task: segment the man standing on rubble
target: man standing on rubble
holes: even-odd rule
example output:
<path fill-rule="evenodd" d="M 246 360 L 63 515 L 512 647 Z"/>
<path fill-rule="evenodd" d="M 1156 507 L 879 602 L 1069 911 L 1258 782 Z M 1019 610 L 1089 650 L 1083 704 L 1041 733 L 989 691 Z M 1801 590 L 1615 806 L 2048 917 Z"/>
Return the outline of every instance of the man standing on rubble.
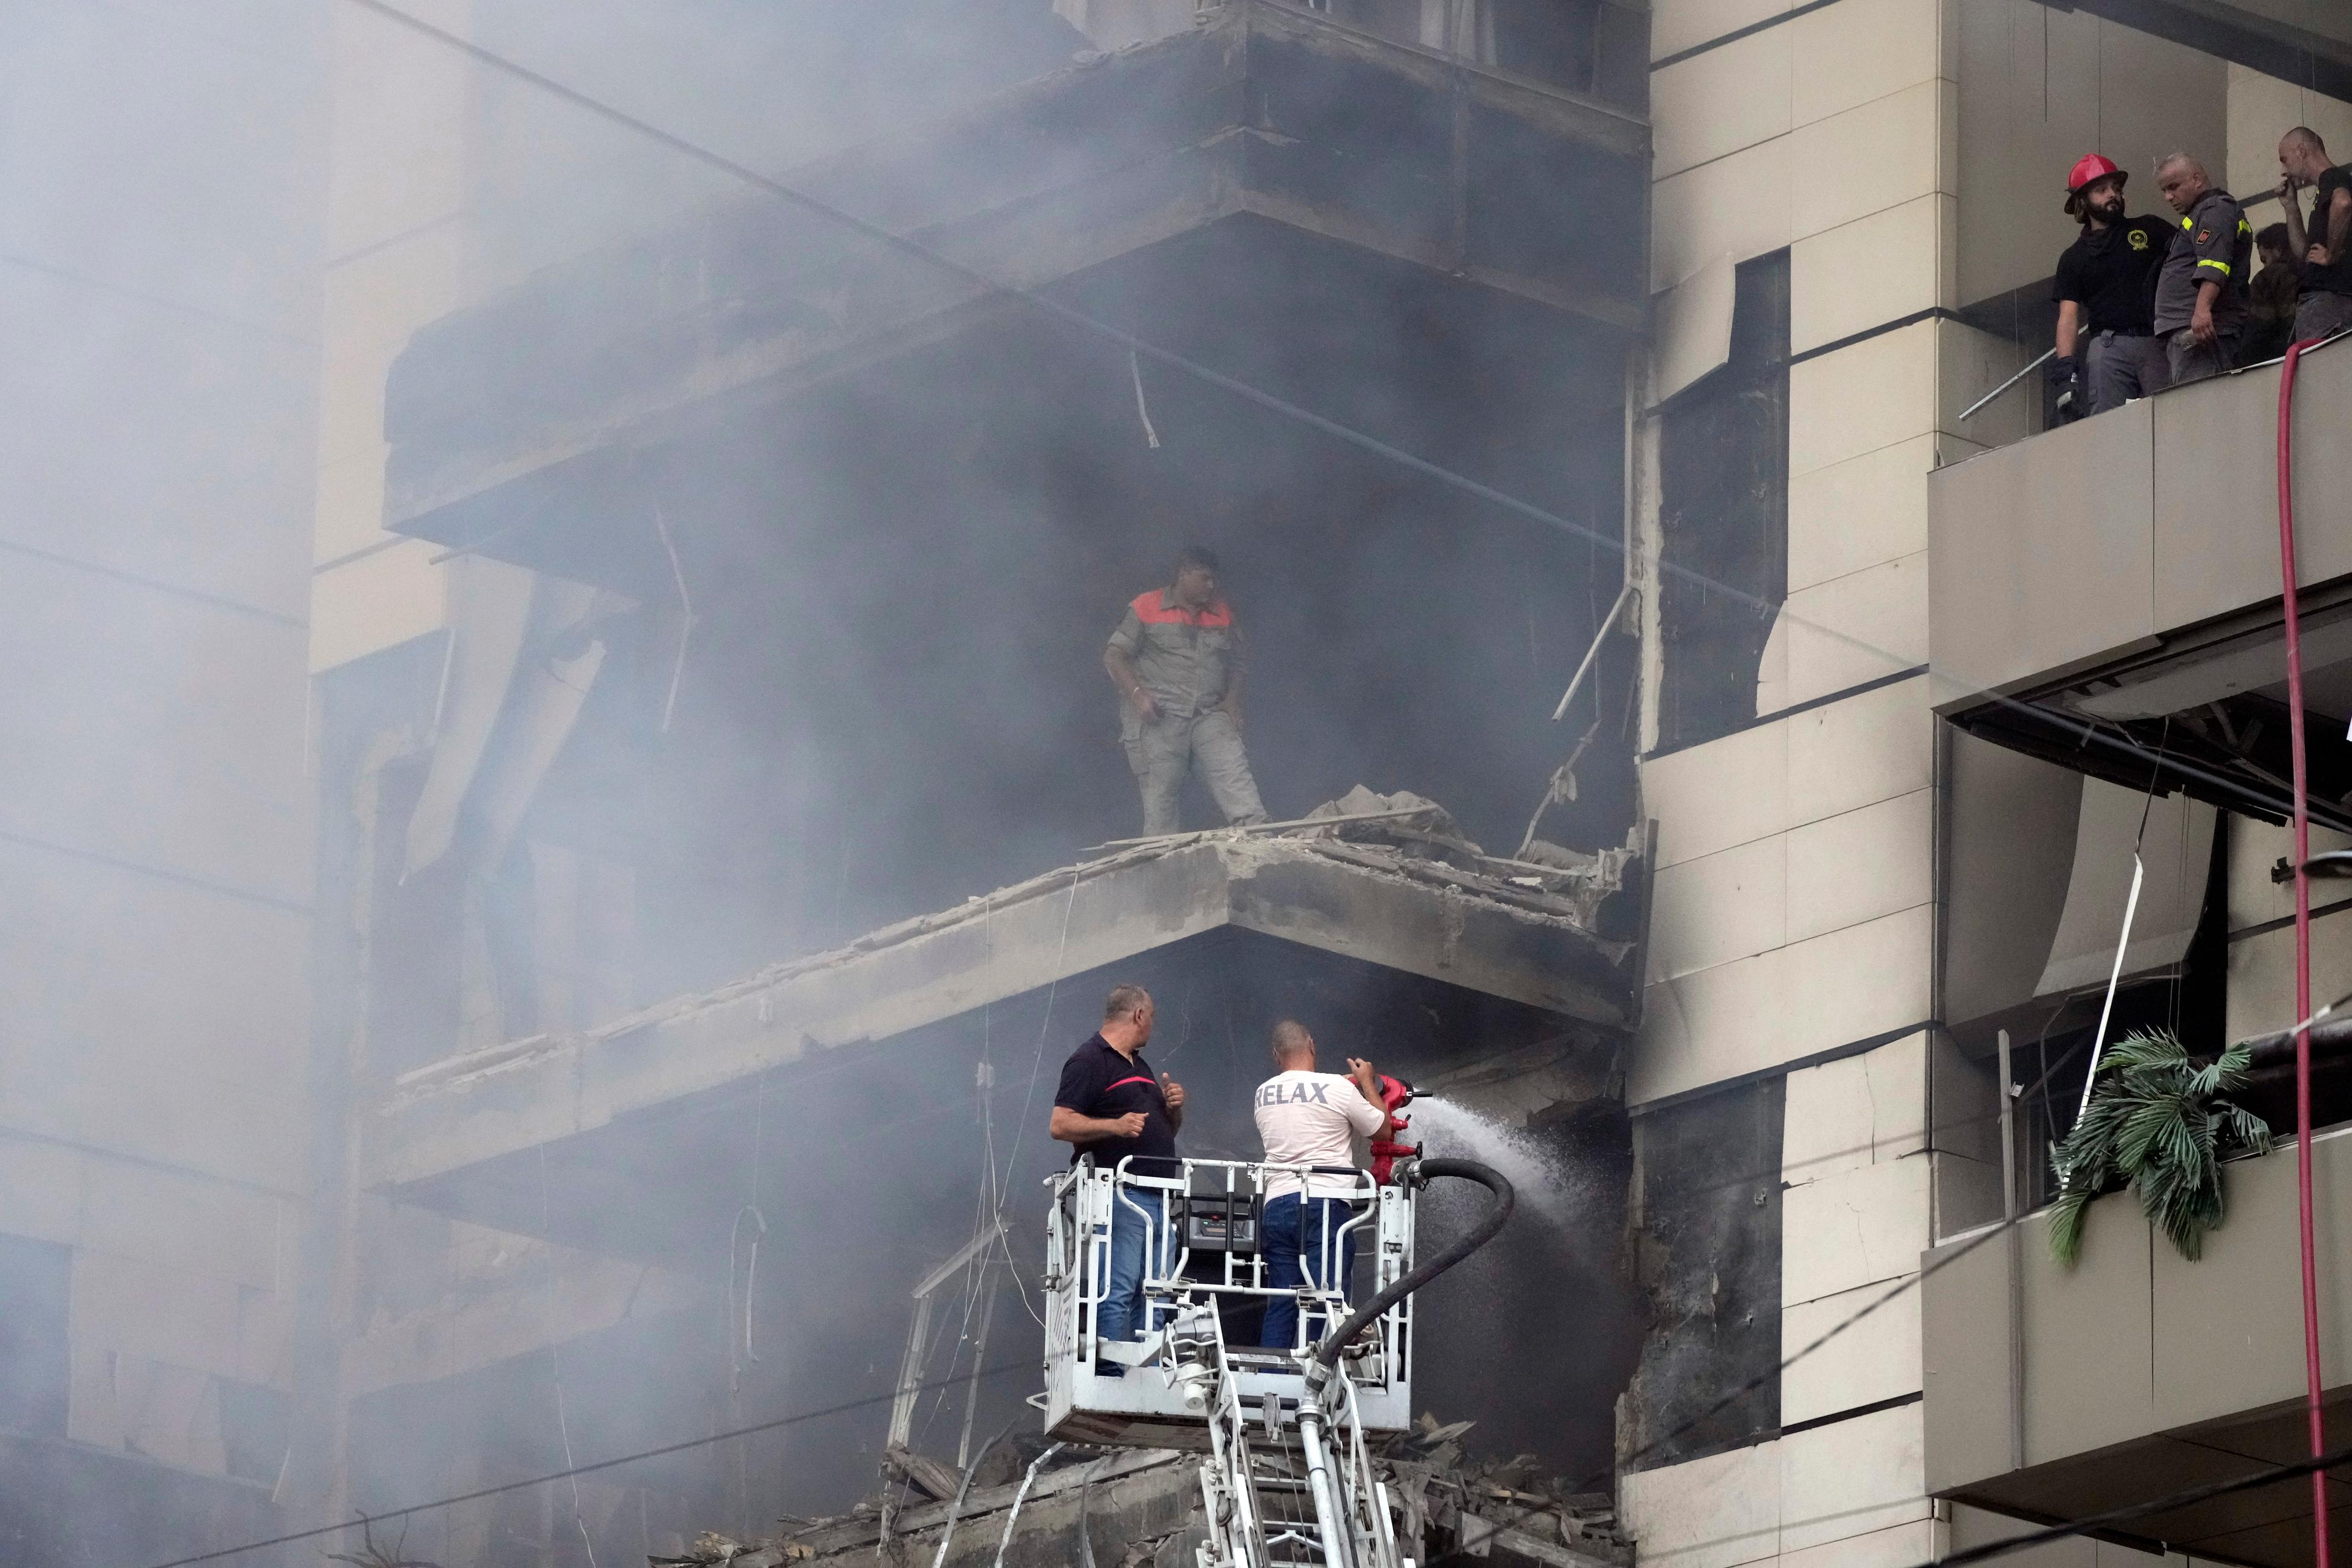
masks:
<path fill-rule="evenodd" d="M 2247 314 L 2253 232 L 2236 200 L 2214 185 L 2201 163 L 2182 152 L 2160 159 L 2156 168 L 2160 189 L 2179 219 L 2158 281 L 2153 327 L 2165 342 L 2170 380 L 2176 385 L 2212 376 L 2234 366 Z"/>
<path fill-rule="evenodd" d="M 1377 1074 L 1369 1061 L 1349 1058 L 1347 1077 L 1316 1071 L 1316 1041 L 1303 1024 L 1286 1018 L 1274 1026 L 1270 1044 L 1277 1072 L 1255 1093 L 1255 1115 L 1268 1162 L 1318 1167 L 1353 1167 L 1353 1136 L 1372 1136 L 1387 1122 Z M 1341 1231 L 1352 1215 L 1350 1198 L 1361 1186 L 1351 1175 L 1309 1173 L 1268 1175 L 1261 1232 L 1268 1287 L 1293 1290 L 1303 1285 L 1348 1293 L 1355 1236 Z M 1260 1341 L 1264 1348 L 1292 1349 L 1299 1321 L 1296 1296 L 1268 1297 Z M 1326 1328 L 1319 1314 L 1309 1315 L 1306 1341 L 1311 1345 Z"/>
<path fill-rule="evenodd" d="M 2352 168 L 2331 164 L 2323 140 L 2314 130 L 2298 126 L 2285 134 L 2277 150 L 2286 185 L 2283 196 L 2290 254 L 2303 264 L 2294 335 L 2296 340 L 2320 339 L 2352 324 Z M 2304 223 L 2298 192 L 2305 187 L 2313 191 L 2313 209 L 2309 224 Z"/>
<path fill-rule="evenodd" d="M 1217 559 L 1208 550 L 1192 545 L 1180 554 L 1171 585 L 1136 596 L 1105 649 L 1104 665 L 1122 698 L 1122 743 L 1141 791 L 1144 836 L 1171 835 L 1178 830 L 1178 796 L 1187 771 L 1195 759 L 1215 803 L 1231 825 L 1265 822 L 1266 816 L 1243 746 L 1241 713 L 1243 645 L 1240 628 L 1219 590 Z"/>
<path fill-rule="evenodd" d="M 2059 258 L 2053 291 L 2060 310 L 2050 375 L 2062 416 L 2072 417 L 2105 411 L 2162 390 L 2169 381 L 2164 348 L 2152 333 L 2155 281 L 2171 239 L 2171 225 L 2155 216 L 2127 217 L 2124 170 L 2099 153 L 2080 158 L 2069 174 L 2065 208 L 2084 232 Z"/>
<path fill-rule="evenodd" d="M 1101 1027 L 1072 1054 L 1064 1066 L 1049 1121 L 1049 1137 L 1073 1145 L 1072 1164 L 1090 1157 L 1097 1169 L 1116 1170 L 1125 1159 L 1129 1175 L 1160 1178 L 1181 1175 L 1175 1143 L 1186 1096 L 1181 1083 L 1154 1074 L 1141 1055 L 1151 1032 L 1156 1009 L 1149 994 L 1141 985 L 1119 984 L 1108 994 Z M 1108 1284 L 1095 1331 L 1105 1342 L 1139 1341 L 1148 1326 L 1142 1290 L 1148 1260 L 1164 1268 L 1167 1260 L 1156 1256 L 1166 1229 L 1165 1191 L 1122 1186 L 1113 1207 Z M 1106 1363 L 1097 1368 L 1104 1375 L 1124 1376 L 1124 1368 Z"/>

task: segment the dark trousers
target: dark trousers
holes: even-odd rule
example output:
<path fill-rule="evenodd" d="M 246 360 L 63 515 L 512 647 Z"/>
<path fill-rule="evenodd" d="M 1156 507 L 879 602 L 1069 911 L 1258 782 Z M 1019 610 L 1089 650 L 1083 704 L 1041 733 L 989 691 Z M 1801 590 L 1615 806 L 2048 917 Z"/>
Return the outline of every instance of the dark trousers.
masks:
<path fill-rule="evenodd" d="M 1268 1201 L 1263 1213 L 1263 1247 L 1268 1286 L 1289 1290 L 1310 1282 L 1317 1289 L 1338 1289 L 1345 1299 L 1351 1272 L 1354 1233 L 1339 1234 L 1352 1215 L 1352 1206 L 1346 1199 L 1323 1197 L 1303 1200 L 1300 1194 L 1286 1194 Z M 1260 1342 L 1264 1348 L 1291 1349 L 1298 1329 L 1299 1309 L 1295 1296 L 1269 1297 Z M 1310 1345 L 1336 1323 L 1325 1324 L 1322 1311 L 1309 1312 L 1306 1338 Z"/>

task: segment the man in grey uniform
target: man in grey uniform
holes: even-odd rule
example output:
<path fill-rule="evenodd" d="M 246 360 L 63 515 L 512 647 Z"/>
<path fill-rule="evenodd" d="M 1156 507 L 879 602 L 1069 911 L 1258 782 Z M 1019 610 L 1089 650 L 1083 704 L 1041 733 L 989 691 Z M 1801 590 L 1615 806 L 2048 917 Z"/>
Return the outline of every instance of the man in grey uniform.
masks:
<path fill-rule="evenodd" d="M 1189 765 L 1197 759 L 1204 783 L 1230 825 L 1259 823 L 1267 818 L 1243 744 L 1241 730 L 1242 636 L 1231 610 L 1218 592 L 1218 563 L 1211 552 L 1195 545 L 1181 552 L 1171 585 L 1138 595 L 1108 641 L 1103 663 L 1123 700 L 1121 740 L 1142 794 L 1144 836 L 1178 832 L 1178 796 Z"/>
<path fill-rule="evenodd" d="M 2214 185 L 2202 163 L 2184 153 L 2160 159 L 2157 168 L 2159 189 L 2181 221 L 2157 281 L 2153 330 L 2165 342 L 2171 383 L 2176 385 L 2214 375 L 2234 367 L 2248 315 L 2252 231 L 2236 200 Z"/>

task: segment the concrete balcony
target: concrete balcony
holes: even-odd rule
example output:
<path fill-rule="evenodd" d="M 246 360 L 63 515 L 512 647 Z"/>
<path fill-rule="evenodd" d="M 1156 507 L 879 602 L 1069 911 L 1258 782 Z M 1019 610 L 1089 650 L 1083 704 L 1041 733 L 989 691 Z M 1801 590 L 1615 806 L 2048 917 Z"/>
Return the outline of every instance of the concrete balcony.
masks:
<path fill-rule="evenodd" d="M 2261 816 L 2244 791 L 2271 799 L 2288 773 L 2275 483 L 2279 365 L 2270 364 L 2173 391 L 1942 469 L 1930 479 L 1931 655 L 1940 711 L 1971 732 L 2142 791 L 2160 770 L 2164 786 Z M 2304 359 L 2294 415 L 2295 497 L 2307 709 L 2314 716 L 2315 819 L 2345 827 L 2340 799 L 2352 785 L 2352 751 L 2341 743 L 2352 709 L 2352 343 L 2340 340 Z"/>
<path fill-rule="evenodd" d="M 2306 1456 L 2294 1149 L 2225 1167 L 2229 1218 L 2193 1264 L 2146 1224 L 2132 1195 L 2113 1194 L 2094 1205 L 2079 1264 L 2069 1270 L 2050 1257 L 2045 1214 L 2030 1217 L 2009 1235 L 1965 1234 L 1927 1253 L 1923 1294 L 1925 1468 L 1935 1495 L 2030 1519 L 2065 1522 L 2245 1475 Z M 2201 1558 L 2283 1568 L 2313 1561 L 2310 1483 L 2301 1477 L 2147 1517 L 2105 1535 Z M 2337 1241 L 2352 1194 L 2352 1135 L 2336 1131 L 2315 1140 L 2323 1377 L 2337 1411 L 2352 1385 L 2352 1262 Z M 2330 1474 L 2334 1552 L 2352 1546 L 2352 1474 Z"/>

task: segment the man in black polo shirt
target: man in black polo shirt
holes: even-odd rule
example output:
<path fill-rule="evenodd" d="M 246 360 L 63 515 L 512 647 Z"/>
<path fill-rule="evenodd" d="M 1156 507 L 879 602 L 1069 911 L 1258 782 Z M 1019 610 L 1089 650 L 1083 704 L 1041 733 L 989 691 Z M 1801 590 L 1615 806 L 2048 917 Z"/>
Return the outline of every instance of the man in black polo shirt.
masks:
<path fill-rule="evenodd" d="M 2086 372 L 2089 408 L 2073 407 L 2074 414 L 2102 412 L 2163 389 L 2169 383 L 2165 351 L 2152 333 L 2154 289 L 2175 226 L 2154 216 L 2126 217 L 2124 171 L 2099 154 L 2080 159 L 2070 174 L 2066 208 L 2084 230 L 2059 258 L 2053 291 L 2060 309 L 2052 375 L 2064 410 L 2077 383 L 2078 369 Z"/>
<path fill-rule="evenodd" d="M 2352 168 L 2332 164 L 2324 142 L 2315 131 L 2299 126 L 2288 132 L 2277 149 L 2287 188 L 2284 203 L 2291 252 L 2301 264 L 2300 295 L 2293 334 L 2298 341 L 2321 338 L 2352 325 Z M 2313 208 L 2308 224 L 2303 220 L 2298 190 L 2311 190 Z"/>
<path fill-rule="evenodd" d="M 1066 1060 L 1048 1125 L 1051 1138 L 1073 1144 L 1072 1164 L 1090 1156 L 1097 1168 L 1115 1169 L 1126 1158 L 1129 1174 L 1169 1177 L 1181 1173 L 1174 1137 L 1181 1123 L 1184 1092 L 1180 1083 L 1156 1076 L 1141 1058 L 1155 1018 L 1152 999 L 1141 986 L 1121 984 L 1108 992 L 1101 1028 Z M 1156 1189 L 1124 1188 L 1114 1206 L 1107 1289 L 1096 1330 L 1105 1341 L 1139 1341 L 1148 1326 L 1142 1294 L 1147 1250 L 1164 1229 L 1165 1194 Z M 1108 1364 L 1097 1369 L 1108 1375 L 1123 1375 L 1123 1369 Z"/>

